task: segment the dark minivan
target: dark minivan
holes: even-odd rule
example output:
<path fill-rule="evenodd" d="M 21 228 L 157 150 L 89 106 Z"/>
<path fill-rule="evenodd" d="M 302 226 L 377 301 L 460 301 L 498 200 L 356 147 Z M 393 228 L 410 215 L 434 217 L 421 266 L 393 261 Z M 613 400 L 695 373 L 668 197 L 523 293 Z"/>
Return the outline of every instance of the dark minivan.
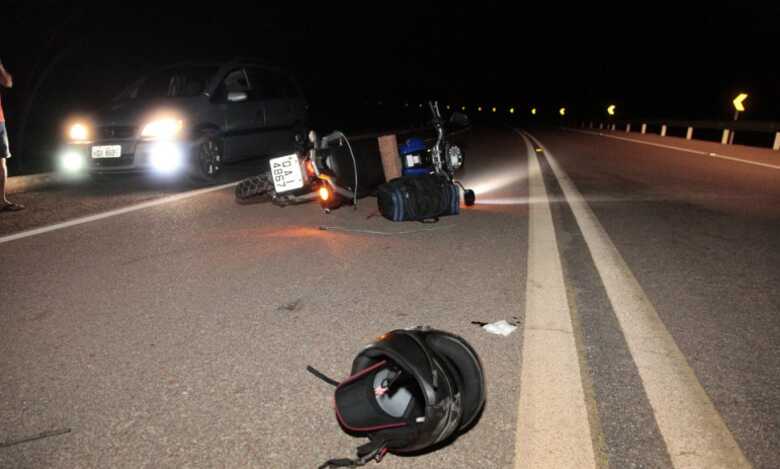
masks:
<path fill-rule="evenodd" d="M 182 63 L 158 69 L 136 81 L 112 101 L 109 107 L 89 117 L 68 122 L 66 131 L 68 143 L 60 157 L 61 166 L 65 171 L 98 174 L 150 171 L 168 174 L 187 172 L 206 182 L 217 177 L 224 164 L 253 157 L 277 155 L 294 151 L 305 136 L 306 127 L 307 102 L 292 75 L 278 68 L 250 61 L 233 60 L 225 63 Z"/>

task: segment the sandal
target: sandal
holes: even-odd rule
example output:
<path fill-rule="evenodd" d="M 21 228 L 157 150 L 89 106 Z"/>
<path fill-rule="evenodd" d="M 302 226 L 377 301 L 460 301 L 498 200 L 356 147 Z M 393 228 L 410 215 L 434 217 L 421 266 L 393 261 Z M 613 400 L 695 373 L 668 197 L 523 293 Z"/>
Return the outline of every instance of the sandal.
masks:
<path fill-rule="evenodd" d="M 7 203 L 0 207 L 0 212 L 13 212 L 22 210 L 25 208 L 23 205 L 14 203 Z"/>

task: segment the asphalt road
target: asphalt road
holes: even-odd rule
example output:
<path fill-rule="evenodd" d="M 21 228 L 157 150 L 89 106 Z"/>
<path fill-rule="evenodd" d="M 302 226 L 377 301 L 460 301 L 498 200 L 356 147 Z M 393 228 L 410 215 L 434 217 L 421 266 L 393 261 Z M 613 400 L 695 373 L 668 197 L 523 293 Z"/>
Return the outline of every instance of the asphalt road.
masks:
<path fill-rule="evenodd" d="M 314 205 L 283 208 L 234 204 L 230 187 L 192 195 L 192 187 L 132 181 L 110 186 L 78 186 L 18 196 L 30 210 L 0 217 L 0 467 L 315 467 L 328 458 L 349 456 L 362 441 L 340 431 L 331 408 L 332 389 L 304 371 L 309 364 L 334 377 L 345 377 L 359 348 L 390 329 L 426 324 L 460 334 L 472 343 L 486 367 L 488 404 L 477 426 L 451 444 L 434 452 L 412 457 L 387 456 L 384 467 L 777 467 L 780 450 L 780 296 L 777 292 L 780 228 L 780 170 L 753 164 L 757 157 L 725 159 L 632 141 L 568 131 L 532 131 L 527 135 L 508 129 L 477 129 L 468 136 L 464 181 L 478 191 L 479 205 L 433 225 L 391 223 L 377 216 L 374 199 L 325 215 Z M 139 209 L 13 240 L 2 236 L 144 202 L 153 202 Z M 489 334 L 470 322 L 503 320 L 514 321 L 519 328 L 507 338 Z M 22 443 L 24 438 L 66 428 L 71 432 Z M 667 140 L 669 146 L 686 149 L 690 142 Z"/>

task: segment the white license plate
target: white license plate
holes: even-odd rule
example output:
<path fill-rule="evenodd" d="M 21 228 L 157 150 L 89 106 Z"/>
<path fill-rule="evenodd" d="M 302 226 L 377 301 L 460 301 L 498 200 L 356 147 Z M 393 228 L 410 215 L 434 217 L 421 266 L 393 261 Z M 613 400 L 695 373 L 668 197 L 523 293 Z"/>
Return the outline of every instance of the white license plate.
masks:
<path fill-rule="evenodd" d="M 271 173 L 276 193 L 280 193 L 298 189 L 304 186 L 304 181 L 300 163 L 296 154 L 292 154 L 270 159 Z"/>
<path fill-rule="evenodd" d="M 108 145 L 106 146 L 93 146 L 91 150 L 91 155 L 93 159 L 102 158 L 121 158 L 122 149 L 121 145 Z"/>

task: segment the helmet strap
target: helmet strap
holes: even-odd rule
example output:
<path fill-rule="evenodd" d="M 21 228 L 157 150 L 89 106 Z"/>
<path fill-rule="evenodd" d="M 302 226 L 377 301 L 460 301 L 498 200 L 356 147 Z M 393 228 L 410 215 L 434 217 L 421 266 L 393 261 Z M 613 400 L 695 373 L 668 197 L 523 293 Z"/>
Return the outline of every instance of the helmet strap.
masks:
<path fill-rule="evenodd" d="M 344 458 L 342 459 L 332 459 L 319 466 L 319 469 L 335 468 L 342 467 L 358 467 L 363 466 L 372 460 L 380 463 L 388 450 L 384 440 L 376 440 L 368 443 L 357 448 L 357 458 L 353 459 Z"/>
<path fill-rule="evenodd" d="M 337 386 L 341 383 L 329 377 L 323 373 L 316 369 L 311 366 L 306 366 L 306 370 L 316 377 L 329 384 L 333 386 Z"/>

